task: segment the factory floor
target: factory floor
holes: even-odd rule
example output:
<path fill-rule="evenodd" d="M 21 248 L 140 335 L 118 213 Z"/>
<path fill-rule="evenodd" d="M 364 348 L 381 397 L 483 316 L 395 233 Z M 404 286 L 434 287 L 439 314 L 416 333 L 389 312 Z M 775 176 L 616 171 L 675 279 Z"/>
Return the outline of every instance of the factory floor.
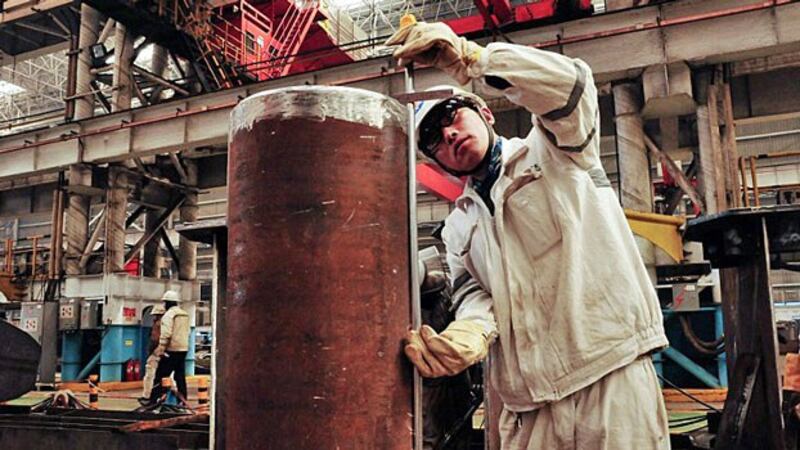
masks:
<path fill-rule="evenodd" d="M 686 389 L 680 390 L 665 388 L 663 392 L 665 403 L 668 413 L 672 450 L 685 450 L 701 448 L 713 448 L 712 439 L 714 435 L 710 433 L 708 415 L 712 408 L 718 411 L 722 411 L 727 393 L 727 388 L 707 389 Z"/>
<path fill-rule="evenodd" d="M 98 409 L 102 410 L 125 411 L 132 411 L 140 406 L 138 399 L 142 394 L 141 381 L 137 382 L 100 383 L 98 395 Z M 37 390 L 28 393 L 17 399 L 5 402 L 8 405 L 31 406 L 40 402 L 53 394 L 54 390 Z M 84 384 L 74 383 L 66 383 L 56 387 L 56 389 L 69 390 L 82 402 L 88 405 L 89 401 L 88 387 Z M 187 377 L 188 404 L 193 407 L 198 407 L 198 385 L 201 377 L 210 378 L 205 375 Z"/>
<path fill-rule="evenodd" d="M 705 416 L 709 406 L 722 410 L 727 389 L 688 389 L 682 392 L 672 389 L 663 389 L 665 401 L 669 414 L 670 432 L 673 436 L 706 429 L 708 425 Z M 137 400 L 141 395 L 141 382 L 101 383 L 97 409 L 115 411 L 133 411 L 140 406 Z M 30 406 L 37 404 L 52 395 L 54 391 L 32 391 L 17 399 L 5 403 L 9 405 Z M 58 389 L 69 390 L 82 402 L 88 405 L 89 401 L 88 386 L 84 383 L 67 383 L 57 386 Z M 194 408 L 198 406 L 198 386 L 201 378 L 210 379 L 207 375 L 187 377 L 188 398 L 190 406 Z M 481 407 L 472 418 L 473 429 L 483 429 L 483 411 Z M 699 404 L 697 400 L 704 402 L 706 405 Z M 679 450 L 685 447 L 675 446 Z"/>

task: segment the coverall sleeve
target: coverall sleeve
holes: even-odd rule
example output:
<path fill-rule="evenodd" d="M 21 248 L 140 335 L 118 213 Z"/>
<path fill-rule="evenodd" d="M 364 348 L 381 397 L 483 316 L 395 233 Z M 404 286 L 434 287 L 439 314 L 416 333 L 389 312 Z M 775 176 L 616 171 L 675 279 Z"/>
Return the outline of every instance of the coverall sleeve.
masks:
<path fill-rule="evenodd" d="M 565 152 L 579 163 L 590 165 L 599 164 L 599 145 L 590 145 L 595 138 L 599 143 L 599 110 L 596 90 L 591 70 L 585 62 L 556 53 L 521 45 L 502 43 L 490 43 L 478 61 L 470 67 L 470 75 L 482 84 L 491 93 L 502 95 L 512 102 L 526 109 L 533 114 L 534 127 L 539 129 L 554 147 Z"/>
<path fill-rule="evenodd" d="M 463 224 L 459 224 L 457 220 L 452 220 L 454 215 L 458 216 L 461 212 L 457 210 L 448 219 L 442 234 L 442 239 L 446 247 L 446 258 L 449 269 L 449 279 L 452 289 L 452 299 L 455 310 L 455 320 L 470 320 L 480 323 L 484 328 L 490 343 L 497 334 L 497 328 L 493 311 L 493 300 L 490 293 L 486 291 L 467 269 L 464 263 L 464 257 L 461 253 L 468 235 L 468 230 L 463 229 Z"/>
<path fill-rule="evenodd" d="M 165 347 L 169 345 L 170 340 L 172 336 L 174 320 L 175 316 L 174 311 L 170 310 L 163 315 L 161 322 L 161 330 L 159 342 L 160 345 Z"/>

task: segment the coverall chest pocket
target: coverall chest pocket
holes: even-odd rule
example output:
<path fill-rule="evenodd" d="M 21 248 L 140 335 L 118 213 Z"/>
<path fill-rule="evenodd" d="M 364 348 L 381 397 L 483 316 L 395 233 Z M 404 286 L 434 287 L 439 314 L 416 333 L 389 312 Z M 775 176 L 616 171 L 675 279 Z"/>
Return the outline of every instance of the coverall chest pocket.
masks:
<path fill-rule="evenodd" d="M 489 266 L 488 262 L 489 256 L 486 252 L 485 232 L 484 228 L 490 225 L 486 219 L 472 219 L 474 220 L 470 225 L 464 241 L 457 253 L 465 269 L 479 284 L 486 292 L 491 292 L 491 285 L 489 277 Z"/>
<path fill-rule="evenodd" d="M 556 222 L 552 206 L 553 201 L 545 171 L 539 164 L 535 164 L 520 172 L 511 182 L 506 193 L 506 198 L 504 216 L 510 232 L 514 233 L 528 255 L 534 258 L 539 258 L 555 246 L 561 239 L 561 234 Z"/>

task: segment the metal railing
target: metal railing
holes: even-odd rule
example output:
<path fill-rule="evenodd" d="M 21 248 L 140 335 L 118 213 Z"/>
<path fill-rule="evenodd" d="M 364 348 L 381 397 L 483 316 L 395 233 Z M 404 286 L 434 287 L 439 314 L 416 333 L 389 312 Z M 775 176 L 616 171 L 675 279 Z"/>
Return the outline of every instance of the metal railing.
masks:
<path fill-rule="evenodd" d="M 738 163 L 740 175 L 741 187 L 741 192 L 743 199 L 743 203 L 745 207 L 761 207 L 760 195 L 763 190 L 778 190 L 785 189 L 800 190 L 800 185 L 794 184 L 760 186 L 758 182 L 757 169 L 759 160 L 789 157 L 796 157 L 800 156 L 800 151 L 790 151 L 786 152 L 778 152 L 753 156 L 744 156 L 739 158 Z M 753 198 L 751 203 L 750 195 L 752 194 Z"/>

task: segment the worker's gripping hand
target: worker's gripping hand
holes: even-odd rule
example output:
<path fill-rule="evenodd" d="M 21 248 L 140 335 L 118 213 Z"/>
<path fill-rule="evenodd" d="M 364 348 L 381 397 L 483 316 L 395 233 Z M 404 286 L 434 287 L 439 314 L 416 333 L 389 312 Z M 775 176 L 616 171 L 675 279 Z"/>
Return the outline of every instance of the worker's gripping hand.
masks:
<path fill-rule="evenodd" d="M 166 353 L 166 349 L 165 346 L 161 345 L 160 345 L 156 347 L 153 353 L 155 356 L 160 358 L 161 357 Z"/>
<path fill-rule="evenodd" d="M 431 327 L 424 325 L 419 331 L 410 330 L 406 337 L 405 354 L 417 368 L 423 377 L 430 378 L 455 375 L 483 359 L 488 351 L 489 340 L 483 326 L 473 321 L 467 320 L 453 321 L 441 334 L 437 334 Z"/>
<path fill-rule="evenodd" d="M 456 35 L 450 27 L 443 23 L 431 23 L 419 22 L 413 25 L 402 27 L 386 41 L 385 46 L 400 46 L 394 51 L 393 56 L 398 59 L 398 65 L 405 65 L 414 62 L 433 66 L 447 73 L 462 85 L 467 83 L 470 78 L 468 72 L 469 66 L 477 61 L 483 48 L 479 45 Z"/>

